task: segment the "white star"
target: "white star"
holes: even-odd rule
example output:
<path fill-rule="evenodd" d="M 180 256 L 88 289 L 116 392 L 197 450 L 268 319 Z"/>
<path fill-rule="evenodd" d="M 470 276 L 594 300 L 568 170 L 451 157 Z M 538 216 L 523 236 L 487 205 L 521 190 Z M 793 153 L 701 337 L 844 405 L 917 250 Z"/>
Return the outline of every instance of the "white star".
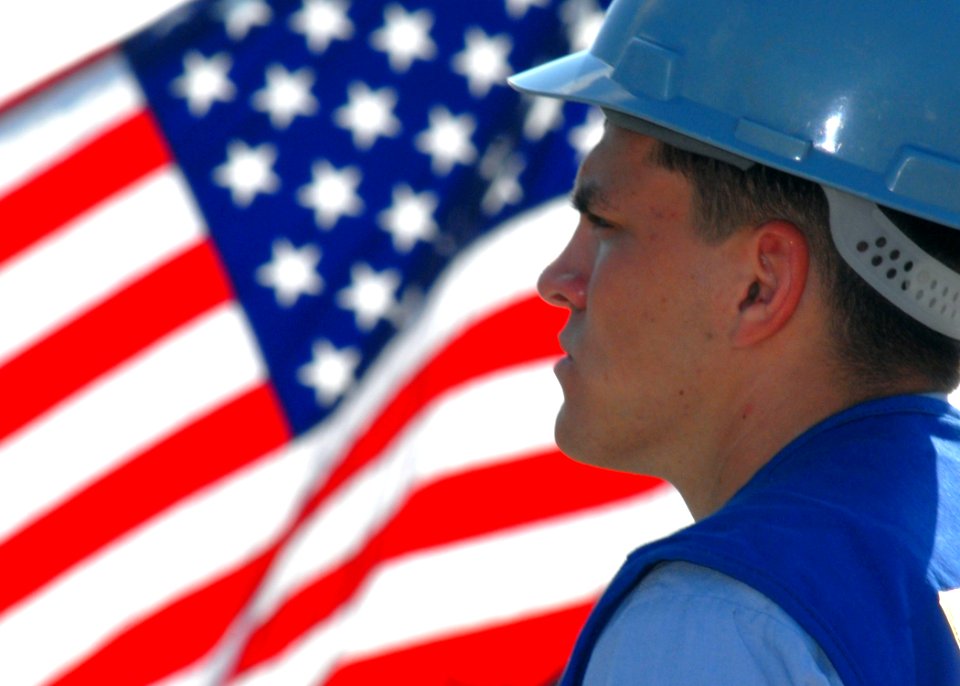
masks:
<path fill-rule="evenodd" d="M 347 15 L 348 4 L 342 0 L 304 0 L 301 9 L 291 17 L 290 24 L 294 31 L 305 35 L 309 49 L 315 53 L 323 53 L 328 47 L 333 39 L 348 40 L 354 36 L 354 26 Z"/>
<path fill-rule="evenodd" d="M 268 114 L 274 127 L 285 130 L 296 116 L 310 116 L 316 113 L 318 106 L 317 100 L 310 92 L 315 79 L 313 72 L 306 66 L 292 73 L 280 64 L 274 64 L 268 67 L 266 74 L 266 85 L 252 96 L 253 108 Z"/>
<path fill-rule="evenodd" d="M 186 98 L 188 107 L 192 114 L 199 117 L 206 115 L 215 101 L 228 102 L 232 100 L 236 91 L 234 84 L 230 81 L 227 75 L 233 65 L 229 54 L 219 53 L 209 58 L 194 50 L 186 54 L 183 61 L 184 73 L 172 82 L 171 89 L 176 96 Z"/>
<path fill-rule="evenodd" d="M 434 16 L 428 9 L 422 9 L 408 13 L 402 6 L 393 3 L 384 9 L 384 25 L 371 34 L 370 43 L 376 50 L 387 53 L 392 70 L 397 73 L 402 73 L 408 70 L 414 59 L 431 60 L 436 54 L 436 45 L 428 34 L 434 22 Z"/>
<path fill-rule="evenodd" d="M 355 381 L 355 373 L 361 359 L 358 351 L 354 348 L 337 349 L 326 339 L 314 343 L 312 347 L 312 361 L 298 370 L 297 379 L 303 384 L 314 389 L 318 403 L 328 407 L 332 405 L 349 390 Z"/>
<path fill-rule="evenodd" d="M 221 0 L 214 10 L 215 16 L 224 22 L 227 34 L 233 41 L 239 41 L 246 37 L 251 29 L 258 26 L 268 26 L 272 18 L 272 9 L 262 0 Z"/>
<path fill-rule="evenodd" d="M 536 97 L 527 99 L 529 107 L 524 120 L 523 133 L 525 138 L 530 141 L 539 141 L 550 131 L 559 128 L 563 122 L 562 112 L 564 101 L 557 98 Z"/>
<path fill-rule="evenodd" d="M 573 51 L 585 50 L 591 47 L 599 31 L 604 19 L 604 12 L 597 4 L 596 0 L 567 0 L 560 10 L 560 15 L 566 26 L 568 41 Z"/>
<path fill-rule="evenodd" d="M 454 116 L 443 106 L 434 106 L 429 113 L 430 127 L 418 135 L 415 141 L 417 150 L 432 157 L 432 169 L 435 174 L 440 175 L 448 174 L 455 164 L 471 164 L 476 158 L 477 152 L 470 139 L 476 127 L 474 119 L 468 114 Z"/>
<path fill-rule="evenodd" d="M 531 6 L 542 7 L 548 7 L 550 0 L 506 0 L 506 8 L 508 15 L 515 19 L 523 18 Z"/>
<path fill-rule="evenodd" d="M 280 181 L 272 169 L 277 157 L 276 149 L 272 144 L 265 143 L 253 148 L 242 141 L 234 140 L 227 147 L 227 161 L 215 168 L 212 175 L 216 184 L 229 189 L 235 206 L 248 207 L 259 193 L 274 193 L 279 189 Z"/>
<path fill-rule="evenodd" d="M 481 29 L 473 27 L 465 34 L 465 49 L 454 56 L 452 62 L 453 70 L 467 78 L 470 92 L 475 97 L 485 97 L 493 84 L 504 84 L 507 76 L 511 74 L 512 70 L 506 59 L 512 48 L 512 41 L 505 35 L 490 37 Z"/>
<path fill-rule="evenodd" d="M 488 150 L 481 161 L 479 167 L 479 172 L 482 177 L 488 180 L 490 184 L 481 201 L 481 208 L 489 217 L 498 213 L 508 204 L 518 204 L 523 198 L 523 190 L 519 182 L 519 177 L 525 168 L 525 163 L 523 157 L 513 151 L 509 143 L 494 143 Z"/>
<path fill-rule="evenodd" d="M 600 109 L 592 108 L 588 112 L 586 118 L 582 124 L 570 130 L 568 141 L 582 160 L 596 145 L 602 139 L 605 118 Z"/>
<path fill-rule="evenodd" d="M 363 211 L 363 203 L 356 191 L 363 177 L 357 168 L 350 166 L 336 170 L 326 159 L 312 164 L 312 182 L 298 190 L 298 202 L 305 207 L 315 210 L 315 222 L 319 227 L 327 230 L 332 229 L 342 216 L 359 216 Z"/>
<path fill-rule="evenodd" d="M 395 137 L 401 130 L 400 121 L 394 116 L 393 111 L 397 101 L 397 93 L 392 89 L 387 87 L 374 91 L 363 82 L 352 82 L 348 88 L 348 103 L 337 109 L 334 114 L 334 119 L 337 125 L 352 132 L 354 146 L 362 150 L 370 149 L 379 136 Z"/>
<path fill-rule="evenodd" d="M 287 239 L 280 238 L 272 243 L 272 260 L 258 268 L 255 275 L 257 282 L 266 287 L 274 289 L 276 300 L 282 307 L 292 307 L 303 294 L 317 295 L 323 291 L 323 280 L 317 272 L 316 267 L 322 257 L 318 247 L 308 244 L 297 250 Z"/>
<path fill-rule="evenodd" d="M 438 204 L 438 198 L 434 193 L 427 191 L 416 195 L 407 184 L 398 184 L 392 190 L 392 206 L 378 215 L 378 222 L 383 229 L 392 235 L 394 248 L 399 252 L 408 253 L 419 240 L 430 241 L 435 237 L 438 228 L 433 216 Z"/>
<path fill-rule="evenodd" d="M 389 317 L 397 307 L 396 291 L 400 284 L 400 275 L 396 270 L 390 269 L 376 273 L 367 264 L 358 263 L 351 268 L 352 284 L 337 294 L 337 302 L 343 308 L 354 312 L 357 327 L 364 332 L 370 332 L 381 319 Z"/>

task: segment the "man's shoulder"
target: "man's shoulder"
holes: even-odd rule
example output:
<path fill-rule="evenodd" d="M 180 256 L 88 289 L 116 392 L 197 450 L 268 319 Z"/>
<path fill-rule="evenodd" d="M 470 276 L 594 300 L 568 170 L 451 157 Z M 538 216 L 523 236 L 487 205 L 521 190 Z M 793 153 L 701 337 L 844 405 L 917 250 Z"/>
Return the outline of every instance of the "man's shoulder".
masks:
<path fill-rule="evenodd" d="M 666 562 L 654 569 L 625 599 L 601 637 L 587 673 L 586 683 L 643 683 L 651 685 L 673 683 L 706 683 L 754 685 L 780 683 L 805 683 L 832 686 L 841 684 L 829 661 L 815 641 L 805 632 L 773 601 L 749 586 L 715 570 L 685 562 Z"/>

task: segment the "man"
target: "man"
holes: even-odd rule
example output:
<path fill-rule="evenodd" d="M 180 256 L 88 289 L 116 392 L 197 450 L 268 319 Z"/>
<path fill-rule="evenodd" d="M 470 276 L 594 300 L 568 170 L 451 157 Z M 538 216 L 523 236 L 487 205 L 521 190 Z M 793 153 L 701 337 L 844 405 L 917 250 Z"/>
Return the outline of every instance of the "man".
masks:
<path fill-rule="evenodd" d="M 632 553 L 587 621 L 564 676 L 564 684 L 839 684 L 954 685 L 960 683 L 960 651 L 946 613 L 960 584 L 960 416 L 945 400 L 960 376 L 960 140 L 960 60 L 944 32 L 960 17 L 952 5 L 926 9 L 923 18 L 902 3 L 882 2 L 857 7 L 817 0 L 795 6 L 747 0 L 711 4 L 616 0 L 592 49 L 513 77 L 517 89 L 599 105 L 608 116 L 604 136 L 582 165 L 572 197 L 581 219 L 567 248 L 543 273 L 538 288 L 545 299 L 571 313 L 559 340 L 567 354 L 555 369 L 565 397 L 555 425 L 558 445 L 573 458 L 610 468 L 659 476 L 675 484 L 697 521 L 690 528 Z"/>

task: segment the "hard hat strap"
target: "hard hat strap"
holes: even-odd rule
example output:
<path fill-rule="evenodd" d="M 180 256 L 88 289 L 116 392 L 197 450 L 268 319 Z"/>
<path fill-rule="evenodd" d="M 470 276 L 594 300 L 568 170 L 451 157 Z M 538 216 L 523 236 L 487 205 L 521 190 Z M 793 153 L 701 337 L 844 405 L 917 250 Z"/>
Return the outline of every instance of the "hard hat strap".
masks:
<path fill-rule="evenodd" d="M 831 234 L 838 251 L 851 268 L 888 301 L 912 318 L 940 333 L 960 341 L 960 275 L 947 267 L 910 240 L 873 202 L 854 195 L 824 186 L 830 209 Z"/>

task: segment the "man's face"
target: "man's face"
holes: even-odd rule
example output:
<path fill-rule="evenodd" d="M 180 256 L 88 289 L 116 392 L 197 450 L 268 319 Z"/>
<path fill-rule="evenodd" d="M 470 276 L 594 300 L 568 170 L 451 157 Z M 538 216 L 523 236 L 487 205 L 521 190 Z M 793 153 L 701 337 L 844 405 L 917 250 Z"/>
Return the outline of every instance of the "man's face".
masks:
<path fill-rule="evenodd" d="M 569 309 L 569 319 L 559 338 L 567 355 L 555 368 L 565 398 L 556 423 L 558 446 L 575 459 L 611 468 L 648 473 L 668 479 L 687 457 L 681 454 L 698 428 L 698 416 L 710 411 L 710 385 L 722 380 L 713 351 L 725 337 L 723 313 L 725 286 L 725 246 L 709 246 L 695 234 L 691 205 L 692 191 L 686 178 L 658 167 L 648 158 L 655 141 L 609 124 L 603 138 L 582 165 L 574 192 L 574 204 L 580 212 L 580 221 L 568 246 L 543 273 L 537 287 L 547 302 Z"/>

